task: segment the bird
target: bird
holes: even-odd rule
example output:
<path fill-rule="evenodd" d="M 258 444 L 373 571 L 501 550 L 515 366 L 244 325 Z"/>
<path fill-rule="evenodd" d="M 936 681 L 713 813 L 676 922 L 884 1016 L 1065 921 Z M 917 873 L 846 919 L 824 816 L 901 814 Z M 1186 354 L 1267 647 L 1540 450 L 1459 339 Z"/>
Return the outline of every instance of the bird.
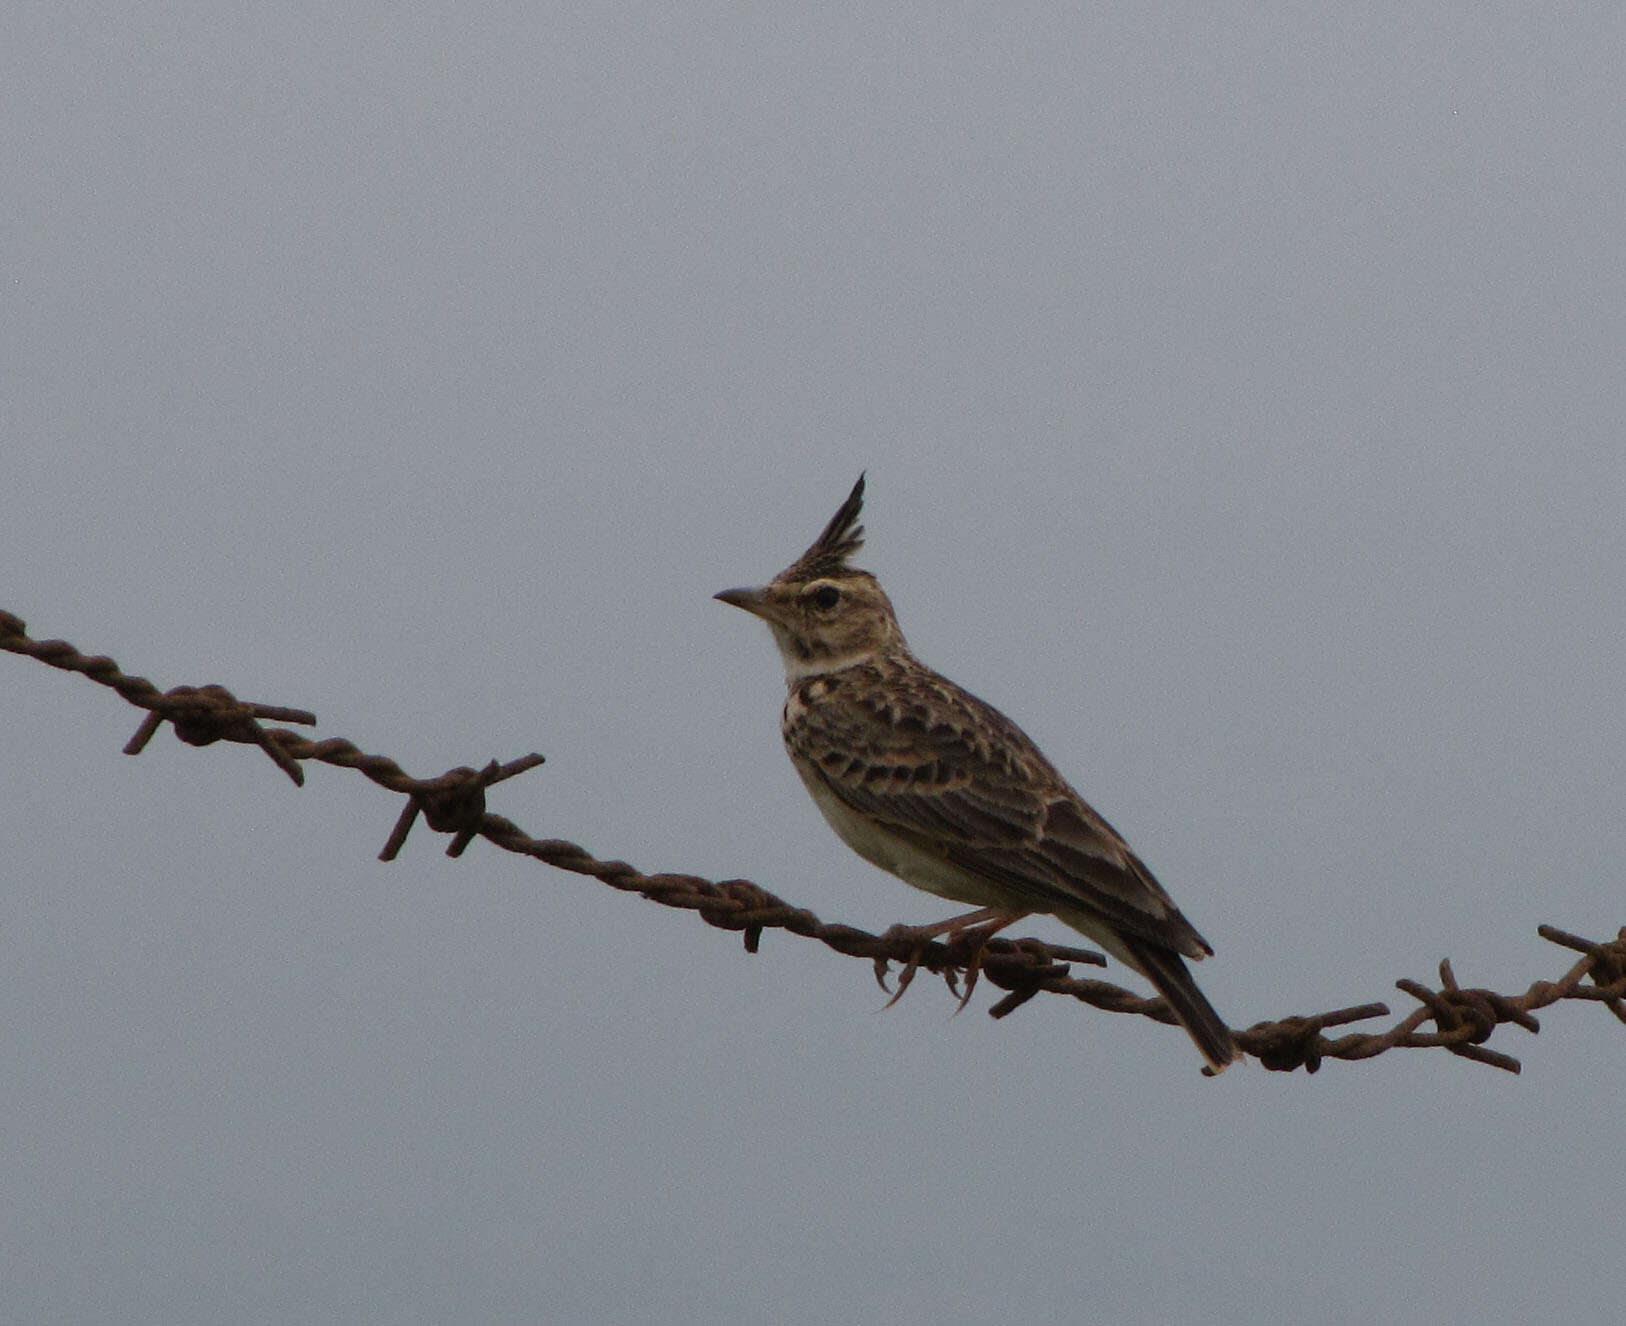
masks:
<path fill-rule="evenodd" d="M 976 910 L 932 926 L 907 928 L 922 936 L 975 934 L 979 949 L 995 932 L 1032 914 L 1049 914 L 1089 938 L 1152 984 L 1200 1051 L 1211 1076 L 1240 1054 L 1228 1026 L 1199 989 L 1185 963 L 1214 952 L 1123 838 L 1074 790 L 1015 722 L 917 659 L 905 640 L 889 598 L 873 575 L 849 564 L 865 539 L 860 519 L 865 489 L 864 474 L 807 551 L 764 586 L 723 590 L 713 596 L 766 622 L 783 660 L 787 689 L 780 730 L 794 768 L 826 821 L 857 855 L 919 889 Z"/>

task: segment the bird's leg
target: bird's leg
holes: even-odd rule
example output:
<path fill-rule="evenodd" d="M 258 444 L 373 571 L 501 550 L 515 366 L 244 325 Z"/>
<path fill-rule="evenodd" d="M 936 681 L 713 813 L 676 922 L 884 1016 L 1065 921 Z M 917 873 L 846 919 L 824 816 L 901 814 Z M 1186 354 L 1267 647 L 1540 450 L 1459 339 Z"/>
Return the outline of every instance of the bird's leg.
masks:
<path fill-rule="evenodd" d="M 951 933 L 953 943 L 968 935 L 974 939 L 965 970 L 965 985 L 955 1012 L 955 1016 L 967 1006 L 979 977 L 988 942 L 1002 930 L 1031 914 L 1025 911 L 990 908 L 959 919 L 963 924 Z M 973 920 L 986 915 L 986 920 Z"/>
<path fill-rule="evenodd" d="M 883 937 L 889 939 L 912 938 L 918 941 L 912 955 L 900 974 L 896 990 L 883 1008 L 890 1008 L 900 999 L 914 978 L 926 947 L 932 939 L 946 935 L 952 943 L 968 932 L 978 931 L 971 961 L 967 968 L 967 983 L 958 1008 L 963 1009 L 974 987 L 983 949 L 995 933 L 1031 913 L 990 907 L 981 909 L 926 926 L 915 927 L 900 925 L 891 926 Z M 878 980 L 882 969 L 883 959 L 877 966 Z"/>

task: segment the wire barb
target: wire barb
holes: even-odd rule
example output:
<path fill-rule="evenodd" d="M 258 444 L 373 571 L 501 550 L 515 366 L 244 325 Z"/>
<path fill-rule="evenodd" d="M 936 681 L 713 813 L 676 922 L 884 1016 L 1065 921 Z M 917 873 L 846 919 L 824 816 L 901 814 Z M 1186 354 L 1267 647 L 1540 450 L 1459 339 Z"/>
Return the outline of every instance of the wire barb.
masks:
<path fill-rule="evenodd" d="M 123 750 L 126 755 L 140 754 L 164 720 L 170 721 L 180 741 L 199 747 L 223 740 L 259 745 L 298 787 L 304 784 L 303 770 L 278 747 L 271 734 L 260 726 L 260 718 L 314 725 L 317 721 L 314 712 L 238 701 L 227 689 L 217 684 L 200 687 L 178 686 L 162 694 L 151 706 L 151 710 Z"/>
<path fill-rule="evenodd" d="M 545 762 L 543 756 L 533 753 L 505 765 L 493 759 L 480 771 L 461 766 L 408 790 L 408 801 L 378 859 L 385 862 L 394 860 L 420 813 L 432 829 L 455 835 L 445 854 L 459 858 L 479 831 L 485 815 L 485 789 Z"/>
<path fill-rule="evenodd" d="M 262 720 L 315 724 L 315 715 L 303 710 L 243 703 L 221 686 L 179 687 L 164 693 L 144 678 L 123 673 L 111 657 L 85 655 L 63 640 L 32 640 L 22 619 L 0 609 L 0 650 L 27 656 L 109 687 L 148 714 L 125 750 L 137 754 L 166 719 L 183 741 L 199 746 L 224 740 L 260 746 L 299 785 L 305 760 L 356 770 L 380 786 L 409 797 L 380 858 L 393 860 L 420 814 L 432 829 L 453 836 L 447 854 L 457 857 L 477 835 L 499 847 L 671 907 L 695 911 L 708 925 L 741 932 L 747 952 L 757 953 L 764 930 L 775 929 L 818 941 L 835 952 L 871 961 L 882 984 L 890 963 L 923 968 L 944 978 L 955 992 L 975 975 L 1008 992 L 988 1012 L 1000 1019 L 1042 993 L 1068 996 L 1105 1011 L 1135 1014 L 1174 1026 L 1175 1018 L 1162 998 L 1144 998 L 1113 984 L 1072 976 L 1072 963 L 1105 964 L 1100 954 L 1032 939 L 989 938 L 973 950 L 933 940 L 922 946 L 917 929 L 896 927 L 882 935 L 824 921 L 744 879 L 715 882 L 687 874 L 643 874 L 624 861 L 598 859 L 577 844 L 561 839 L 536 839 L 485 807 L 485 789 L 544 762 L 538 753 L 476 771 L 462 766 L 430 780 L 414 779 L 389 757 L 367 754 L 342 737 L 316 741 L 285 728 L 263 728 Z M 1538 935 L 1581 956 L 1557 982 L 1537 981 L 1519 995 L 1459 986 L 1449 960 L 1441 961 L 1439 990 L 1405 978 L 1396 985 L 1419 1003 L 1387 1031 L 1326 1036 L 1327 1030 L 1389 1015 L 1387 1004 L 1367 1003 L 1315 1015 L 1286 1017 L 1233 1032 L 1239 1047 L 1270 1070 L 1316 1072 L 1325 1059 L 1364 1060 L 1394 1049 L 1442 1048 L 1459 1057 L 1518 1074 L 1520 1061 L 1482 1044 L 1505 1023 L 1538 1033 L 1536 1011 L 1565 1000 L 1601 1003 L 1626 1025 L 1626 925 L 1613 940 L 1598 942 L 1543 924 Z"/>

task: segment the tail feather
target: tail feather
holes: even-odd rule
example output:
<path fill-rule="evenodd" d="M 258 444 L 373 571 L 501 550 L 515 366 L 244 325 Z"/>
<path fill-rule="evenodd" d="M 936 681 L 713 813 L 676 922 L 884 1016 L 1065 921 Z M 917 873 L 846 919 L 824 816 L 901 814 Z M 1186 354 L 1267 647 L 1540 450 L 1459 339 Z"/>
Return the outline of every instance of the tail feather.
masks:
<path fill-rule="evenodd" d="M 1217 1074 L 1238 1057 L 1239 1052 L 1228 1026 L 1204 996 L 1179 955 L 1168 949 L 1157 947 L 1120 935 L 1135 966 L 1153 985 L 1168 1004 L 1175 1017 L 1197 1046 L 1212 1072 Z"/>

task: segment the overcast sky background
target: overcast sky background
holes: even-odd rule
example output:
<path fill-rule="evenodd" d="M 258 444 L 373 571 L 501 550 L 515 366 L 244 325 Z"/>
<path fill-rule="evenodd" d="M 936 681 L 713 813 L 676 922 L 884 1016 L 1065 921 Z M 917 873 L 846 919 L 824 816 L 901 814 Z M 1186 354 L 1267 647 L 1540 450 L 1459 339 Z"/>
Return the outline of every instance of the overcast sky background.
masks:
<path fill-rule="evenodd" d="M 0 606 L 164 686 L 221 682 L 245 698 L 315 709 L 321 726 L 424 774 L 540 750 L 549 763 L 493 795 L 499 814 L 645 869 L 747 877 L 826 918 L 878 929 L 944 909 L 852 856 L 818 818 L 779 747 L 780 669 L 765 629 L 708 596 L 774 574 L 805 546 L 867 467 L 867 550 L 918 654 L 1014 716 L 1147 860 L 1217 950 L 1201 984 L 1234 1025 L 1385 998 L 1450 955 L 1463 982 L 1517 991 L 1568 966 L 1538 923 L 1608 938 L 1624 921 L 1626 265 L 1626 19 L 1617 5 L 1060 5 L 15 4 L 2 21 Z M 1605 1321 L 1626 1301 L 1619 1172 L 1626 1037 L 1602 1009 L 1568 1004 L 1492 1041 L 1525 1062 L 1518 1078 L 1430 1051 L 1286 1076 L 1245 1065 L 1211 1082 L 1178 1031 L 1041 998 L 999 1023 L 924 980 L 889 1013 L 866 965 L 777 933 L 749 957 L 734 934 L 478 843 L 457 862 L 422 828 L 392 866 L 375 861 L 400 802 L 356 775 L 312 765 L 304 791 L 244 747 L 184 748 L 166 729 L 138 760 L 118 753 L 141 715 L 85 680 L 6 656 L 0 795 L 0 1276 L 19 1322 Z"/>

